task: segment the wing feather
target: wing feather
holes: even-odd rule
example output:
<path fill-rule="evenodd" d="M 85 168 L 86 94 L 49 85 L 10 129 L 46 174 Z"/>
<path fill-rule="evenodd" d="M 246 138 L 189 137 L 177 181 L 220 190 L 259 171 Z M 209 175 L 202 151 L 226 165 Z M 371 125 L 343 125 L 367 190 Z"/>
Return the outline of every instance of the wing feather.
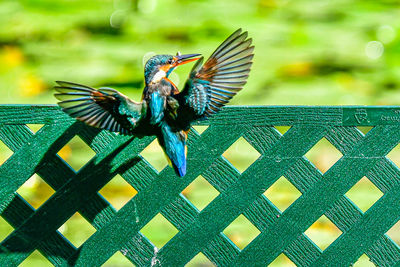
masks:
<path fill-rule="evenodd" d="M 99 90 L 80 84 L 62 81 L 57 81 L 58 85 L 54 87 L 57 92 L 54 96 L 61 101 L 57 103 L 65 113 L 91 126 L 125 134 L 129 133 L 136 125 L 131 123 L 137 121 L 141 118 L 142 103 L 137 103 L 131 100 L 114 89 L 108 88 L 100 88 Z M 126 108 L 121 112 L 121 105 L 125 105 Z M 131 117 L 129 121 L 127 117 Z"/>
<path fill-rule="evenodd" d="M 203 57 L 194 66 L 184 89 L 179 96 L 183 105 L 191 110 L 193 119 L 210 116 L 218 112 L 233 97 L 241 90 L 246 83 L 248 78 L 254 55 L 254 46 L 252 46 L 252 39 L 248 38 L 248 34 L 239 29 L 230 36 L 215 50 L 207 61 L 202 66 Z"/>

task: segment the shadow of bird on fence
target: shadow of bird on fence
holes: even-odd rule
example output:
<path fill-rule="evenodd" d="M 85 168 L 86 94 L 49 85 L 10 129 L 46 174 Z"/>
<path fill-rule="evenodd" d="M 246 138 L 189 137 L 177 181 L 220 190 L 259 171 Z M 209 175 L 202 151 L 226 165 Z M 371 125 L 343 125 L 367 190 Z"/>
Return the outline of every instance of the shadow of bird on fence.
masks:
<path fill-rule="evenodd" d="M 68 127 L 53 143 L 34 170 L 57 191 L 36 211 L 26 203 L 22 203 L 32 210 L 25 213 L 27 217 L 11 225 L 16 229 L 1 243 L 0 258 L 0 263 L 4 260 L 10 261 L 9 254 L 24 254 L 28 255 L 36 249 L 48 257 L 57 258 L 63 262 L 73 265 L 75 260 L 79 257 L 79 251 L 56 230 L 63 224 L 76 212 L 81 213 L 92 225 L 96 226 L 96 218 L 103 216 L 102 220 L 106 220 L 106 215 L 110 215 L 111 205 L 96 193 L 117 174 L 126 172 L 129 168 L 134 168 L 141 159 L 138 155 L 139 151 L 133 153 L 137 148 L 137 138 L 108 134 L 108 144 L 95 141 L 98 135 L 103 135 L 102 131 L 84 126 L 81 122 L 75 122 Z M 56 153 L 75 135 L 78 135 L 89 145 L 98 147 L 98 154 L 77 172 L 67 165 Z M 15 207 L 20 205 L 23 200 L 14 193 L 14 198 L 3 213 L 15 212 Z"/>

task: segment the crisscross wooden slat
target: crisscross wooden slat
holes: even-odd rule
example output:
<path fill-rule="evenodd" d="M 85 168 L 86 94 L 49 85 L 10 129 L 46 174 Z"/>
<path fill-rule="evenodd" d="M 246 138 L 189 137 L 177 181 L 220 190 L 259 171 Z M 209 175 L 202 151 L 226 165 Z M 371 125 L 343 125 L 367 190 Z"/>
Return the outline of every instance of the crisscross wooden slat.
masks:
<path fill-rule="evenodd" d="M 277 223 L 261 234 L 239 255 L 238 262 L 240 264 L 246 261 L 256 253 L 261 253 L 267 250 L 269 255 L 265 258 L 272 260 L 279 255 L 282 247 L 298 235 L 302 233 L 314 222 L 336 201 L 338 197 L 346 193 L 358 180 L 362 178 L 367 171 L 383 156 L 387 154 L 398 142 L 387 128 L 397 129 L 397 133 L 392 133 L 395 135 L 399 134 L 398 127 L 394 126 L 387 127 L 377 126 L 375 130 L 364 139 L 364 141 L 356 145 L 349 153 L 350 155 L 345 154 L 334 166 L 325 173 L 324 178 L 319 181 L 299 198 L 295 205 L 290 206 L 280 218 Z M 285 238 L 274 239 L 278 233 Z M 376 144 L 378 139 L 383 142 L 379 146 Z M 296 220 L 299 222 L 295 225 L 289 223 Z M 313 209 L 308 207 L 313 202 Z M 308 209 L 307 213 L 301 212 Z M 345 172 L 340 170 L 346 170 Z"/>
<path fill-rule="evenodd" d="M 400 247 L 385 234 L 400 218 L 400 169 L 385 156 L 400 142 L 400 107 L 228 107 L 205 124 L 211 124 L 201 136 L 194 131 L 189 134 L 188 174 L 183 178 L 177 178 L 169 166 L 159 173 L 139 154 L 155 137 L 137 139 L 93 129 L 71 119 L 54 106 L 0 105 L 0 140 L 14 152 L 10 158 L 0 166 L 0 214 L 16 229 L 1 243 L 0 264 L 5 266 L 10 264 L 17 265 L 26 259 L 34 250 L 39 250 L 53 265 L 102 265 L 118 250 L 137 266 L 183 266 L 201 251 L 217 266 L 230 266 L 267 265 L 283 252 L 298 266 L 320 266 L 328 262 L 334 265 L 350 265 L 365 253 L 377 266 L 392 266 L 400 263 Z M 118 173 L 139 192 L 118 212 L 97 192 Z M 77 135 L 96 152 L 96 156 L 77 172 L 58 156 L 57 151 Z M 79 248 L 74 247 L 57 229 L 76 212 L 80 213 L 98 230 Z M 385 194 L 364 214 L 344 194 L 364 176 L 368 178 Z M 159 212 L 180 231 L 163 248 L 157 248 L 139 231 Z M 35 210 L 16 192 L 35 172 L 56 191 L 42 206 Z M 241 136 L 261 154 L 259 158 L 243 173 L 239 172 L 221 155 Z M 323 175 L 304 155 L 324 136 L 344 156 Z M 303 194 L 282 213 L 263 194 L 280 176 L 284 176 Z M 304 233 L 321 215 L 326 215 L 343 233 L 323 252 Z M 200 212 L 180 192 L 201 174 L 220 194 Z M 241 251 L 222 231 L 242 213 L 261 233 Z M 35 135 L 24 124 L 45 124 Z M 375 126 L 365 137 L 355 126 Z M 283 136 L 272 126 L 292 126 Z"/>

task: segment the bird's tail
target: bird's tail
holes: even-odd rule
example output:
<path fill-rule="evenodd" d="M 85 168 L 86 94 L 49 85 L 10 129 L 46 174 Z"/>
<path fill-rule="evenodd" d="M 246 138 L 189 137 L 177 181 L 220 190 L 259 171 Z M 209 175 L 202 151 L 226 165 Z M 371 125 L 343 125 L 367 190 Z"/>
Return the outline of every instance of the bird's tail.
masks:
<path fill-rule="evenodd" d="M 170 126 L 167 123 L 163 122 L 161 124 L 161 135 L 158 136 L 158 140 L 161 146 L 164 150 L 176 173 L 178 176 L 183 177 L 186 173 L 186 135 L 183 131 L 177 132 L 173 132 Z"/>

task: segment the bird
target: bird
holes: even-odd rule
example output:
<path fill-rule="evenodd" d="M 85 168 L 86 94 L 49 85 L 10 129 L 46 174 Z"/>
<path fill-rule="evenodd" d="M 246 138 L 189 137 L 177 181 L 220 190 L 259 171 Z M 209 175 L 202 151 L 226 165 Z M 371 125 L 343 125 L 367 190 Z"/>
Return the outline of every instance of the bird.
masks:
<path fill-rule="evenodd" d="M 64 112 L 70 116 L 91 126 L 124 135 L 132 135 L 140 138 L 144 136 L 156 136 L 159 143 L 176 173 L 180 177 L 185 176 L 187 167 L 186 160 L 187 147 L 186 143 L 189 130 L 191 126 L 195 121 L 207 119 L 220 111 L 246 84 L 251 68 L 254 55 L 254 47 L 252 43 L 252 39 L 248 37 L 248 32 L 238 29 L 222 42 L 204 63 L 204 57 L 200 54 L 195 54 L 155 55 L 146 62 L 144 70 L 144 88 L 141 102 L 136 102 L 114 89 L 107 87 L 96 88 L 72 82 L 56 81 L 55 97 L 59 100 L 58 104 Z M 177 67 L 191 62 L 195 62 L 187 80 L 181 91 L 177 87 L 168 77 Z"/>

